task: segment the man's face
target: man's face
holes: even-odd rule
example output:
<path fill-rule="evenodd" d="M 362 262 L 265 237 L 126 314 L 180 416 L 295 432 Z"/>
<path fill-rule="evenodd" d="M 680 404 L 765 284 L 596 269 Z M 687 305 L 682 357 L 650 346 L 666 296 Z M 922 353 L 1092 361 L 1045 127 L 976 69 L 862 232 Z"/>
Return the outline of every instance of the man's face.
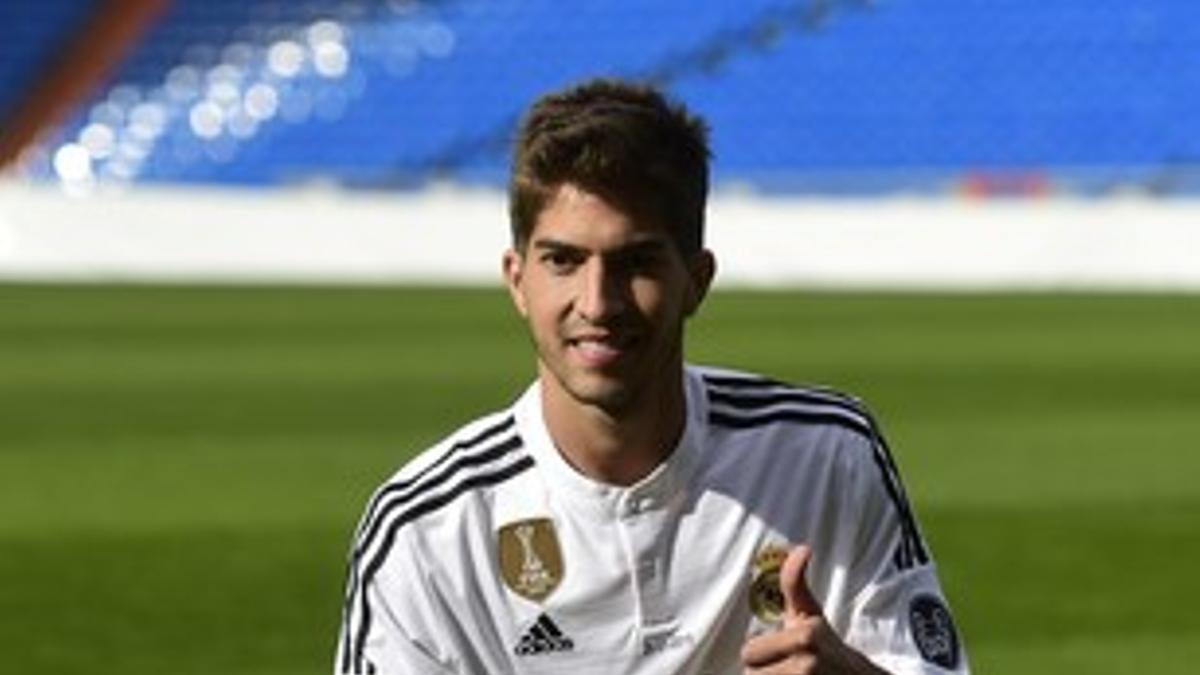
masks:
<path fill-rule="evenodd" d="M 539 375 L 550 396 L 566 395 L 578 403 L 597 406 L 613 414 L 643 403 L 653 403 L 653 397 L 679 385 L 684 320 L 698 307 L 713 273 L 712 256 L 706 251 L 685 262 L 665 227 L 631 215 L 596 195 L 571 184 L 561 186 L 537 219 L 524 251 L 509 250 L 504 257 L 504 274 L 516 308 L 527 321 L 537 351 Z"/>

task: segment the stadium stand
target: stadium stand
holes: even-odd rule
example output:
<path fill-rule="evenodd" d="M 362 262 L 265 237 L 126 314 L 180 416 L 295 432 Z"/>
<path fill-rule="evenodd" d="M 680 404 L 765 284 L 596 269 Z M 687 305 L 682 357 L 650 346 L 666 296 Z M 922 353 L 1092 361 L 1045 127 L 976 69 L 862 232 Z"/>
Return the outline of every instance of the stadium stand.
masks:
<path fill-rule="evenodd" d="M 176 0 L 115 73 L 23 161 L 21 173 L 42 180 L 280 185 L 318 181 L 360 186 L 419 186 L 438 179 L 487 184 L 500 182 L 514 113 L 545 87 L 597 74 L 625 75 L 660 82 L 703 112 L 713 122 L 717 181 L 790 192 L 855 193 L 957 190 L 1038 194 L 1051 190 L 1101 193 L 1131 185 L 1165 193 L 1194 192 L 1200 185 L 1193 167 L 1200 151 L 1193 108 L 1200 65 L 1191 55 L 1199 40 L 1200 6 L 1190 0 L 932 0 L 746 0 L 737 3 L 658 0 L 637 3 L 468 0 L 308 1 Z M 5 21 L 5 54 L 22 52 L 0 69 L 0 104 L 31 85 L 24 75 L 86 3 L 57 0 Z"/>
<path fill-rule="evenodd" d="M 0 3 L 0 53 L 0 119 L 6 119 L 22 94 L 35 86 L 37 76 L 54 56 L 58 48 L 87 16 L 88 4 L 77 0 L 51 0 L 32 4 L 12 2 Z"/>

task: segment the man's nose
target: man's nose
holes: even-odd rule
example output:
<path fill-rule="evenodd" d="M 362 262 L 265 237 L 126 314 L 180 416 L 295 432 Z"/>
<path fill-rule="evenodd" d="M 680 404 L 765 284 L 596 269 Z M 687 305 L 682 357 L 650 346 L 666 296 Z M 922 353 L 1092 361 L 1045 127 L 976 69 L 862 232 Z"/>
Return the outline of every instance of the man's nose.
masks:
<path fill-rule="evenodd" d="M 589 262 L 582 279 L 578 307 L 579 314 L 590 322 L 597 323 L 616 315 L 623 311 L 627 302 L 628 285 L 614 265 L 598 257 Z"/>

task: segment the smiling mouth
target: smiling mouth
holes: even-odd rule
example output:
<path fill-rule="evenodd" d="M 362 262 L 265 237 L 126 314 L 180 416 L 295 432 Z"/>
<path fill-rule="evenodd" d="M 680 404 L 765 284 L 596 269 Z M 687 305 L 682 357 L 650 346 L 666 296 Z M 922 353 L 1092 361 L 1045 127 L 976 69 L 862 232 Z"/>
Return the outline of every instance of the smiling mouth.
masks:
<path fill-rule="evenodd" d="M 570 338 L 566 341 L 567 345 L 587 366 L 599 368 L 615 364 L 631 351 L 631 347 L 634 342 L 634 338 L 606 335 L 602 336 L 582 336 Z"/>

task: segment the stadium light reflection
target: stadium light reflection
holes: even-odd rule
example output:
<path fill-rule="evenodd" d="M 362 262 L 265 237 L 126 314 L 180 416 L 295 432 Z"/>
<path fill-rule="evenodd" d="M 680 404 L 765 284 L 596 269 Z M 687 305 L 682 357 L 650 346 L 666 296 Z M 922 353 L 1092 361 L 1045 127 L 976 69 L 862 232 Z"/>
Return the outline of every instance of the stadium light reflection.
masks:
<path fill-rule="evenodd" d="M 318 74 L 328 78 L 337 78 L 345 75 L 349 66 L 349 53 L 341 43 L 333 42 L 324 42 L 315 46 L 313 58 L 314 68 Z"/>
<path fill-rule="evenodd" d="M 222 108 L 211 100 L 203 100 L 192 107 L 189 116 L 189 121 L 192 132 L 199 137 L 211 139 L 220 135 L 225 116 Z"/>
<path fill-rule="evenodd" d="M 246 113 L 256 120 L 264 121 L 272 118 L 278 110 L 279 98 L 277 91 L 267 83 L 259 82 L 248 88 L 244 97 L 244 104 Z"/>
<path fill-rule="evenodd" d="M 290 40 L 281 40 L 271 45 L 267 53 L 267 59 L 270 70 L 281 77 L 288 78 L 296 77 L 300 72 L 303 66 L 305 58 L 305 49 L 297 42 Z"/>
<path fill-rule="evenodd" d="M 228 162 L 237 156 L 243 145 L 273 123 L 301 124 L 341 119 L 367 87 L 367 72 L 354 66 L 358 60 L 381 62 L 392 75 L 410 75 L 424 60 L 448 57 L 456 48 L 457 35 L 448 25 L 424 15 L 424 5 L 414 0 L 390 2 L 387 9 L 351 3 L 328 15 L 313 15 L 297 9 L 295 16 L 258 16 L 220 38 L 186 44 L 175 63 L 165 63 L 160 82 L 119 82 L 100 97 L 73 136 L 56 140 L 30 161 L 40 163 L 40 168 L 77 194 L 91 182 L 123 184 L 138 178 L 143 172 L 168 174 L 196 161 Z M 390 21 L 364 21 L 390 9 Z"/>
<path fill-rule="evenodd" d="M 79 143 L 93 159 L 100 160 L 105 159 L 111 156 L 115 147 L 116 135 L 111 126 L 97 122 L 92 122 L 83 128 L 79 135 Z"/>

